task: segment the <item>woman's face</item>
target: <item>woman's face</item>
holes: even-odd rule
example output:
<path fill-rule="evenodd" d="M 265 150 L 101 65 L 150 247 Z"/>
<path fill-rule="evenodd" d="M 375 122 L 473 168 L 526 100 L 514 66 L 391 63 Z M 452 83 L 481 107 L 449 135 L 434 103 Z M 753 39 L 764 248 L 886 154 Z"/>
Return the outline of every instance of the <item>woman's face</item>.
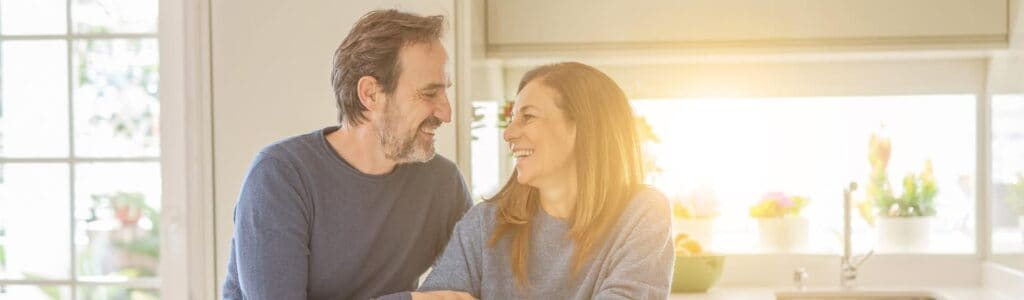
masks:
<path fill-rule="evenodd" d="M 541 83 L 541 80 L 533 80 L 526 85 L 517 96 L 512 109 L 512 121 L 504 132 L 504 138 L 509 144 L 516 161 L 517 182 L 539 188 L 543 188 L 547 186 L 564 185 L 564 181 L 573 178 L 576 166 L 573 156 L 576 132 L 575 124 L 567 119 L 564 112 L 555 104 L 560 100 L 557 92 Z"/>

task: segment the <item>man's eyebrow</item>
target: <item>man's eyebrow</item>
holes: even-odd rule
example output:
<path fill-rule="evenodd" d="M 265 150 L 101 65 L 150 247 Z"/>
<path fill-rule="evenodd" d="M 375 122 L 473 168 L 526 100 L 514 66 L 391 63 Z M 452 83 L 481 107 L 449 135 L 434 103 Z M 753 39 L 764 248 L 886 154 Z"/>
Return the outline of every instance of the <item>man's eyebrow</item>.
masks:
<path fill-rule="evenodd" d="M 452 81 L 447 83 L 432 83 L 418 90 L 422 92 L 439 89 L 451 87 L 453 85 Z"/>

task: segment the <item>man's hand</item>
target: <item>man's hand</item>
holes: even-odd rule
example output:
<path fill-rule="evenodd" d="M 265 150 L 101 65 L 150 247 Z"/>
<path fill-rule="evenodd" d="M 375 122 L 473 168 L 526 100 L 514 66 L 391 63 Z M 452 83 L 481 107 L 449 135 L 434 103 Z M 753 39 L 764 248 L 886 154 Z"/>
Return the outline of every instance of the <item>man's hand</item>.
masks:
<path fill-rule="evenodd" d="M 464 292 L 452 291 L 432 291 L 430 292 L 412 292 L 410 297 L 414 300 L 478 300 L 469 294 Z"/>

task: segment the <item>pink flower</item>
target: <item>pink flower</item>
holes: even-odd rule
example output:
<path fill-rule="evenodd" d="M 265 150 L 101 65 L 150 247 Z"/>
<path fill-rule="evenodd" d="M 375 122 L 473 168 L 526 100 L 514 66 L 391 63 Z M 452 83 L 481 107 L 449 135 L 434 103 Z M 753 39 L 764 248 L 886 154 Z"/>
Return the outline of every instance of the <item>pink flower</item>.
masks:
<path fill-rule="evenodd" d="M 781 192 L 771 192 L 763 195 L 762 199 L 765 201 L 774 201 L 779 208 L 784 209 L 788 208 L 794 205 L 794 201 L 788 196 Z"/>

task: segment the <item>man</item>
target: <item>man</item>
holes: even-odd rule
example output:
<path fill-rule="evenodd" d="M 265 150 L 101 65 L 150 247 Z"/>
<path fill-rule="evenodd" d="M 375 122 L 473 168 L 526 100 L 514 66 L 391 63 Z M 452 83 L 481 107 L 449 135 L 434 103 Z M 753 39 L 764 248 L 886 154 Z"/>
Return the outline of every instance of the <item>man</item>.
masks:
<path fill-rule="evenodd" d="M 445 247 L 454 225 L 472 204 L 463 179 L 451 160 L 435 155 L 434 134 L 440 124 L 451 122 L 451 107 L 445 92 L 451 84 L 445 71 L 447 54 L 440 40 L 444 22 L 443 16 L 423 17 L 391 10 L 370 12 L 360 19 L 336 51 L 331 75 L 341 124 L 277 142 L 261 150 L 254 160 L 244 182 L 235 211 L 235 229 L 223 294 L 224 299 L 364 299 L 377 297 L 398 299 L 467 297 L 464 293 L 412 293 L 421 274 L 429 268 Z"/>

